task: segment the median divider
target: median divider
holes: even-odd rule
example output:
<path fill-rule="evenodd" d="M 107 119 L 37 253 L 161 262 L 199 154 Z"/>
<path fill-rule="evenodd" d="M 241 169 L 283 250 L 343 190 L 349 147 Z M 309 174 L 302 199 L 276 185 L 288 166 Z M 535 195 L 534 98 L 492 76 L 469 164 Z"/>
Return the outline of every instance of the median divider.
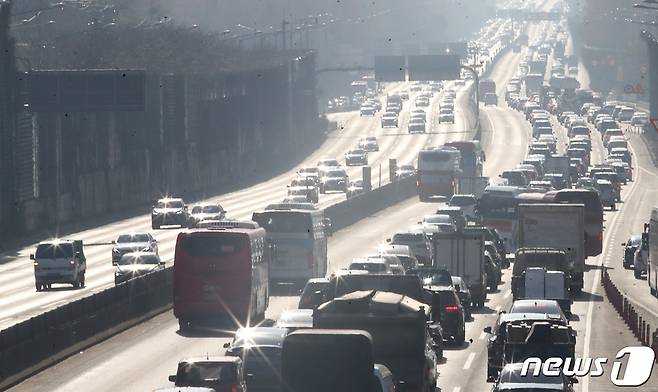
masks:
<path fill-rule="evenodd" d="M 392 182 L 339 203 L 334 204 L 325 208 L 325 217 L 330 218 L 332 222 L 332 226 L 335 230 L 339 230 L 348 226 L 366 217 L 371 214 L 400 202 L 416 194 L 417 192 L 415 177 L 407 177 Z"/>
<path fill-rule="evenodd" d="M 40 371 L 62 360 L 171 308 L 173 299 L 173 266 L 101 291 L 58 307 L 14 325 L 0 332 L 0 390 L 3 390 Z M 344 228 L 378 211 L 389 207 L 416 194 L 415 177 L 410 177 L 397 180 L 370 191 L 330 206 L 325 209 L 325 215 L 332 220 L 332 225 L 335 230 Z M 45 292 L 39 295 L 49 295 Z"/>
<path fill-rule="evenodd" d="M 656 361 L 658 364 L 658 329 L 652 330 L 651 320 L 648 316 L 637 310 L 636 306 L 620 291 L 610 277 L 608 272 L 605 266 L 601 277 L 601 283 L 604 289 L 606 296 L 636 338 L 645 346 L 652 347 L 656 355 Z M 654 320 L 654 327 L 658 325 L 658 321 Z"/>

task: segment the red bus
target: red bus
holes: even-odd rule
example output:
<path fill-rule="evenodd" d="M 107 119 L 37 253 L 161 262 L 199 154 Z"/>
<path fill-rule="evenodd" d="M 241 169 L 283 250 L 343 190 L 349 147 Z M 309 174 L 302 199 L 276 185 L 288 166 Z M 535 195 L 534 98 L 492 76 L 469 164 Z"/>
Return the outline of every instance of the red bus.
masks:
<path fill-rule="evenodd" d="M 269 301 L 269 268 L 270 254 L 266 236 L 266 231 L 255 222 L 221 221 L 205 229 L 181 232 L 178 236 L 175 249 L 174 272 L 174 314 L 178 319 L 181 332 L 193 324 L 232 319 L 242 324 L 263 318 Z"/>
<path fill-rule="evenodd" d="M 596 256 L 602 254 L 603 234 L 603 208 L 597 191 L 586 189 L 561 189 L 563 190 L 550 191 L 545 194 L 544 201 L 554 203 L 584 204 L 585 208 L 585 256 Z"/>

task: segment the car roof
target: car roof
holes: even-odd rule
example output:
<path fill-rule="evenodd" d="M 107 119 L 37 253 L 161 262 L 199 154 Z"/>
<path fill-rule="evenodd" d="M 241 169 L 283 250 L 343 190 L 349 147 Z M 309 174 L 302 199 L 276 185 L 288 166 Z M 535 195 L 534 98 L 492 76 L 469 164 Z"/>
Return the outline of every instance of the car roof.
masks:
<path fill-rule="evenodd" d="M 242 362 L 240 357 L 230 356 L 196 356 L 194 357 L 187 357 L 180 360 L 179 363 L 187 363 L 212 362 L 233 363 L 237 364 Z"/>
<path fill-rule="evenodd" d="M 281 347 L 284 339 L 287 333 L 285 329 L 274 327 L 255 327 L 251 328 L 241 328 L 236 331 L 234 340 L 231 344 L 231 349 L 246 347 L 244 346 L 276 347 Z"/>

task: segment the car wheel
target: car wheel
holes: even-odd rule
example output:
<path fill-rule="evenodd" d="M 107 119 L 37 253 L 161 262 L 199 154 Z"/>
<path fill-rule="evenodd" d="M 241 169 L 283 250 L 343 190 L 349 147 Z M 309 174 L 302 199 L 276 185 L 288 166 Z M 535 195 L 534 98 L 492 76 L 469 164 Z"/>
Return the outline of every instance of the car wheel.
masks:
<path fill-rule="evenodd" d="M 462 345 L 465 341 L 465 329 L 462 325 L 462 329 L 459 332 L 455 337 L 455 343 L 459 344 L 457 345 Z"/>
<path fill-rule="evenodd" d="M 43 290 L 43 285 L 38 282 L 35 283 L 36 291 L 39 292 Z"/>
<path fill-rule="evenodd" d="M 640 279 L 641 277 L 641 271 L 637 269 L 634 270 L 634 275 L 635 279 Z"/>
<path fill-rule="evenodd" d="M 189 330 L 190 328 L 190 324 L 189 320 L 180 318 L 178 321 L 179 323 L 179 331 L 181 332 L 185 332 Z"/>
<path fill-rule="evenodd" d="M 80 288 L 84 288 L 85 286 L 85 273 L 83 273 L 80 279 L 79 286 L 80 284 Z"/>
<path fill-rule="evenodd" d="M 160 229 L 160 225 L 159 225 L 154 222 L 152 222 L 152 229 Z"/>

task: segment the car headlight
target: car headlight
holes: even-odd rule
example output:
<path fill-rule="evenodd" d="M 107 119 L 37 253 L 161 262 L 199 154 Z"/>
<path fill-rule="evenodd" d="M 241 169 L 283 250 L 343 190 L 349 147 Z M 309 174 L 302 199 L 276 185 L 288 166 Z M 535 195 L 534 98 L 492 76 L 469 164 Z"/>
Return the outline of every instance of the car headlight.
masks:
<path fill-rule="evenodd" d="M 113 248 L 112 251 L 113 254 L 119 254 L 121 253 L 118 248 Z"/>
<path fill-rule="evenodd" d="M 176 210 L 176 214 L 181 214 L 184 212 L 182 210 L 178 210 L 177 212 Z"/>
<path fill-rule="evenodd" d="M 149 246 L 145 247 L 140 251 L 143 252 L 149 252 L 151 251 L 151 247 Z"/>

